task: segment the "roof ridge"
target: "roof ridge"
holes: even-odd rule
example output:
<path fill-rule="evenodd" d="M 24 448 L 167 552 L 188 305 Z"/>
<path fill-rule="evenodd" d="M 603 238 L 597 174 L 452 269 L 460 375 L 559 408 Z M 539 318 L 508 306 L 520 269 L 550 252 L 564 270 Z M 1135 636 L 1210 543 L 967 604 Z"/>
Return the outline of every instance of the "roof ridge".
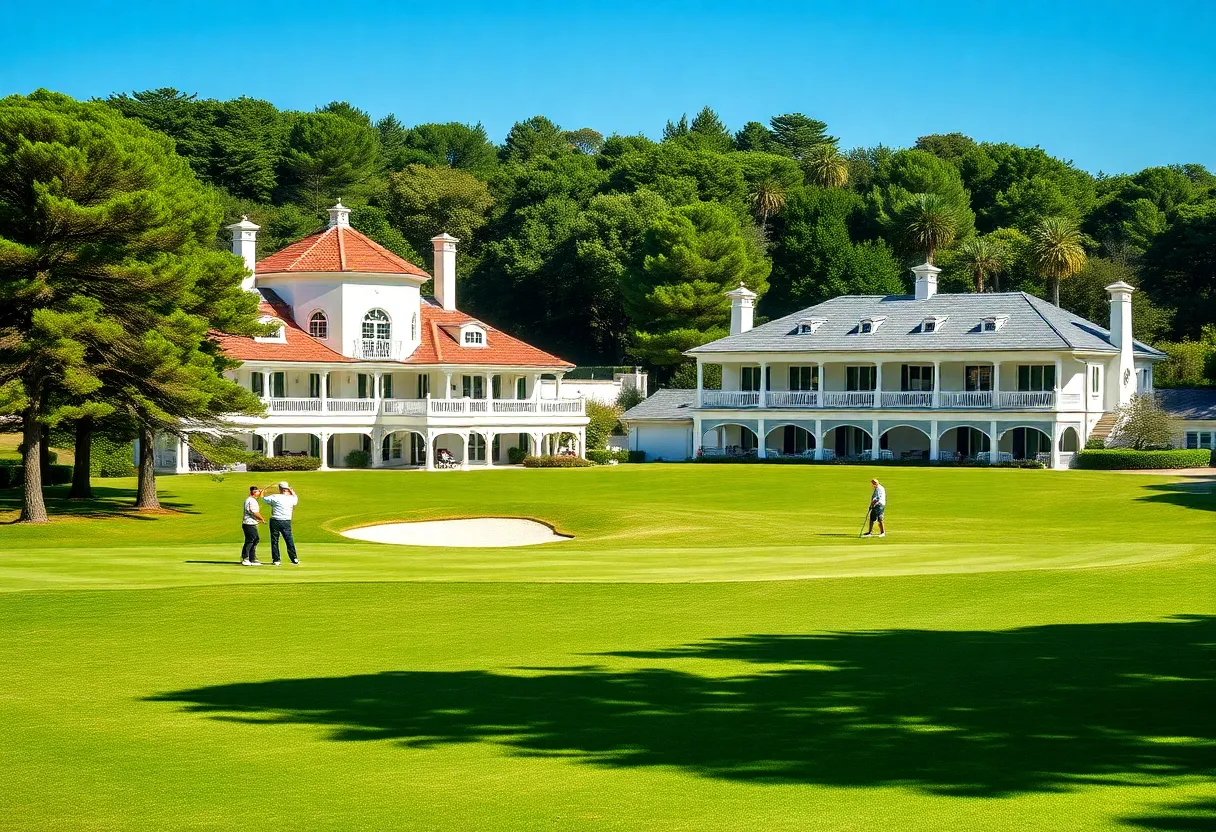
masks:
<path fill-rule="evenodd" d="M 344 272 L 347 271 L 344 240 L 342 226 L 339 225 L 334 227 L 338 230 L 336 235 L 338 248 L 340 271 Z"/>
<path fill-rule="evenodd" d="M 440 340 L 438 324 L 433 318 L 430 322 L 432 338 L 436 355 L 438 361 L 443 362 L 443 354 Z"/>
<path fill-rule="evenodd" d="M 288 271 L 295 266 L 308 255 L 311 253 L 331 229 L 325 229 L 314 233 L 315 238 L 312 244 L 306 248 L 288 265 L 281 271 Z M 307 240 L 307 236 L 303 239 Z"/>
<path fill-rule="evenodd" d="M 1065 346 L 1071 349 L 1077 349 L 1077 347 L 1052 323 L 1038 306 L 1035 301 L 1042 300 L 1024 291 L 1019 291 L 1023 299 L 1047 325 L 1061 340 Z"/>

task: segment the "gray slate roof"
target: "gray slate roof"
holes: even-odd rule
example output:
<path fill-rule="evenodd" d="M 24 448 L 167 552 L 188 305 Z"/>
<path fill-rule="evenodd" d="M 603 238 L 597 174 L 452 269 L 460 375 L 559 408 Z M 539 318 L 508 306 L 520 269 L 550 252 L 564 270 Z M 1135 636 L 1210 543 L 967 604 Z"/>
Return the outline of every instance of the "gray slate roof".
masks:
<path fill-rule="evenodd" d="M 728 352 L 791 352 L 822 351 L 857 352 L 932 351 L 1079 350 L 1115 352 L 1108 330 L 1025 292 L 972 294 L 937 294 L 923 301 L 907 295 L 875 296 L 842 296 L 758 326 L 748 332 L 726 337 L 688 351 L 691 355 Z M 866 317 L 887 317 L 873 334 L 858 334 L 859 320 Z M 1007 316 L 1007 322 L 996 332 L 981 332 L 981 321 L 990 315 Z M 796 335 L 798 323 L 813 318 L 825 320 L 813 334 Z M 950 316 L 934 333 L 922 332 L 923 320 L 930 316 Z M 1164 354 L 1138 341 L 1134 343 L 1136 356 L 1159 358 Z"/>
<path fill-rule="evenodd" d="M 621 418 L 622 422 L 637 421 L 686 421 L 692 418 L 692 411 L 696 403 L 697 391 L 693 389 L 662 389 L 656 391 L 649 397 L 625 412 Z"/>
<path fill-rule="evenodd" d="M 1182 388 L 1178 389 L 1157 389 L 1156 392 L 1163 407 L 1172 417 L 1185 420 L 1216 420 L 1216 388 Z"/>

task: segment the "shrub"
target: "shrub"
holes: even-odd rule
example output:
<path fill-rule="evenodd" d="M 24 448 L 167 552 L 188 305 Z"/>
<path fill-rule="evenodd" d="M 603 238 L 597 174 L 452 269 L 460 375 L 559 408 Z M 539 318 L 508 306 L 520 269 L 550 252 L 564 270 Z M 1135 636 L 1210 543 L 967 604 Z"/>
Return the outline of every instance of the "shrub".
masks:
<path fill-rule="evenodd" d="M 1212 453 L 1206 449 L 1180 450 L 1182 449 L 1140 451 L 1131 449 L 1083 450 L 1076 455 L 1076 465 L 1080 468 L 1102 470 L 1165 469 L 1199 467 L 1207 466 L 1211 462 Z"/>
<path fill-rule="evenodd" d="M 635 387 L 622 387 L 619 393 L 616 401 L 616 405 L 622 412 L 630 409 L 645 400 L 645 396 L 642 394 L 641 390 Z"/>
<path fill-rule="evenodd" d="M 1104 440 L 1096 438 L 1091 438 L 1086 441 L 1084 447 L 1085 450 L 1105 449 L 1106 445 Z"/>
<path fill-rule="evenodd" d="M 1043 463 L 1033 459 L 1020 459 L 1022 460 L 1003 461 L 991 464 L 987 467 L 1000 468 L 1038 469 L 1043 469 L 1046 467 Z"/>
<path fill-rule="evenodd" d="M 361 449 L 355 449 L 346 454 L 345 459 L 346 468 L 368 468 L 371 462 L 371 457 L 369 453 Z"/>
<path fill-rule="evenodd" d="M 589 449 L 586 453 L 587 459 L 599 465 L 605 465 L 614 462 L 620 462 L 625 453 L 614 449 Z"/>
<path fill-rule="evenodd" d="M 1127 404 L 1118 407 L 1118 426 L 1111 438 L 1111 445 L 1139 450 L 1168 449 L 1173 435 L 1173 431 L 1171 419 L 1162 407 L 1155 394 L 1148 393 L 1133 396 Z"/>
<path fill-rule="evenodd" d="M 617 426 L 622 412 L 617 406 L 604 404 L 594 400 L 586 400 L 586 411 L 589 421 L 586 430 L 586 443 L 588 449 L 604 449 Z"/>
<path fill-rule="evenodd" d="M 590 467 L 596 464 L 590 460 L 575 456 L 557 455 L 547 456 L 528 456 L 522 461 L 525 468 L 571 468 Z"/>
<path fill-rule="evenodd" d="M 626 459 L 627 463 L 644 463 L 646 460 L 646 452 L 639 450 L 632 450 L 627 452 Z"/>
<path fill-rule="evenodd" d="M 22 466 L 15 464 L 4 464 L 0 466 L 0 489 L 5 489 L 18 487 L 22 484 L 23 476 L 23 470 Z"/>
<path fill-rule="evenodd" d="M 1186 339 L 1176 342 L 1158 342 L 1157 347 L 1167 353 L 1168 357 L 1153 369 L 1154 387 L 1184 387 L 1207 386 L 1216 383 L 1216 325 L 1204 326 L 1199 341 Z"/>
<path fill-rule="evenodd" d="M 513 465 L 523 464 L 527 455 L 525 450 L 518 447 L 510 447 L 507 453 L 509 463 Z"/>
<path fill-rule="evenodd" d="M 262 457 L 254 458 L 247 463 L 247 470 L 251 472 L 297 471 L 317 470 L 320 466 L 321 460 L 317 457 L 281 456 L 272 458 Z"/>

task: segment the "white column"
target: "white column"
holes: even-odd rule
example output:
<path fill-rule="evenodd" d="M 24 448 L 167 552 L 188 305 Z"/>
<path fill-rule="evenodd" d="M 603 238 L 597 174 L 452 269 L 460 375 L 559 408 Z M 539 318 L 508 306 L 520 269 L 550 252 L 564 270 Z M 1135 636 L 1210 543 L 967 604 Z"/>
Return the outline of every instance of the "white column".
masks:
<path fill-rule="evenodd" d="M 443 398 L 447 399 L 451 399 L 451 386 L 452 372 L 444 372 L 445 384 L 444 394 Z"/>
<path fill-rule="evenodd" d="M 931 420 L 930 427 L 930 447 L 929 458 L 932 462 L 938 460 L 939 454 L 939 433 L 937 420 Z"/>
<path fill-rule="evenodd" d="M 873 460 L 878 458 L 880 449 L 879 438 L 879 421 L 875 418 L 872 422 L 872 448 L 871 459 Z"/>
<path fill-rule="evenodd" d="M 563 373 L 558 373 L 554 375 L 556 379 L 555 384 L 555 398 L 559 400 L 562 398 L 562 383 Z"/>
<path fill-rule="evenodd" d="M 371 467 L 376 468 L 382 467 L 383 463 L 383 441 L 385 433 L 383 428 L 374 428 L 371 437 L 372 452 Z"/>
<path fill-rule="evenodd" d="M 537 400 L 540 398 L 540 379 L 541 377 L 539 373 L 534 373 L 532 376 L 532 391 L 531 400 Z"/>
<path fill-rule="evenodd" d="M 768 388 L 768 364 L 765 362 L 760 362 L 760 369 L 759 396 L 759 406 L 766 407 L 768 403 L 768 398 L 767 394 Z M 759 449 L 763 451 L 763 438 L 761 435 Z"/>
<path fill-rule="evenodd" d="M 321 463 L 320 470 L 330 470 L 328 450 L 328 444 L 331 434 L 322 431 L 319 436 L 319 450 Z"/>
<path fill-rule="evenodd" d="M 703 407 L 704 367 L 702 362 L 699 357 L 696 359 L 697 369 L 697 404 L 698 408 Z M 699 447 L 699 438 L 697 444 Z"/>
<path fill-rule="evenodd" d="M 487 466 L 490 467 L 494 466 L 497 460 L 496 459 L 494 451 L 494 441 L 496 434 L 492 432 L 487 432 L 484 434 L 486 442 L 486 454 Z"/>
<path fill-rule="evenodd" d="M 487 402 L 491 402 L 494 400 L 493 385 L 493 374 L 487 373 L 485 377 L 485 389 Z M 488 405 L 488 411 L 493 412 L 493 405 Z"/>
<path fill-rule="evenodd" d="M 184 434 L 178 438 L 177 448 L 176 469 L 177 473 L 189 473 L 189 462 L 190 446 L 188 434 Z"/>
<path fill-rule="evenodd" d="M 702 428 L 702 421 L 694 415 L 693 424 L 692 451 L 692 457 L 695 459 L 702 446 L 701 444 L 703 435 Z"/>
<path fill-rule="evenodd" d="M 815 419 L 815 447 L 814 458 L 817 460 L 823 460 L 823 443 L 824 439 L 822 429 L 822 419 Z"/>
<path fill-rule="evenodd" d="M 874 407 L 880 407 L 882 396 L 882 361 L 876 361 L 875 388 Z M 875 436 L 873 450 L 877 451 L 877 438 Z"/>
<path fill-rule="evenodd" d="M 382 374 L 375 370 L 372 374 L 372 396 L 374 403 L 374 410 L 377 414 L 380 409 L 380 404 L 381 392 L 380 387 Z"/>
<path fill-rule="evenodd" d="M 320 375 L 320 395 L 322 412 L 328 412 L 328 393 L 329 371 L 323 371 Z"/>
<path fill-rule="evenodd" d="M 577 433 L 578 449 L 578 455 L 582 458 L 586 458 L 586 428 L 580 428 Z"/>
<path fill-rule="evenodd" d="M 999 408 L 1000 404 L 1000 366 L 999 361 L 993 361 L 993 375 L 992 379 L 993 393 L 993 408 Z"/>
<path fill-rule="evenodd" d="M 932 396 L 932 408 L 936 410 L 940 407 L 940 393 L 941 389 L 940 378 L 940 368 L 941 364 L 940 360 L 934 360 L 934 367 L 933 385 Z"/>
<path fill-rule="evenodd" d="M 428 429 L 425 435 L 426 444 L 425 465 L 425 470 L 430 471 L 435 470 L 434 459 L 435 459 L 434 434 L 432 430 Z"/>
<path fill-rule="evenodd" d="M 998 447 L 999 441 L 997 432 L 998 428 L 996 421 L 990 421 L 990 462 L 996 463 L 999 451 Z"/>
<path fill-rule="evenodd" d="M 461 434 L 463 445 L 463 452 L 461 464 L 461 470 L 467 471 L 469 468 L 469 433 L 465 432 Z"/>
<path fill-rule="evenodd" d="M 262 371 L 263 379 L 263 398 L 268 399 L 273 398 L 272 381 L 272 373 L 269 371 Z"/>
<path fill-rule="evenodd" d="M 274 458 L 275 452 L 274 445 L 278 435 L 273 433 L 267 433 L 264 435 L 266 446 L 265 456 L 268 458 Z"/>
<path fill-rule="evenodd" d="M 1051 437 L 1050 466 L 1053 470 L 1058 468 L 1060 464 L 1060 454 L 1059 445 L 1061 432 L 1059 423 L 1053 421 Z"/>
<path fill-rule="evenodd" d="M 529 433 L 529 438 L 530 442 L 529 455 L 533 455 L 538 456 L 543 455 L 544 452 L 541 446 L 541 434 L 537 433 Z"/>
<path fill-rule="evenodd" d="M 766 422 L 762 417 L 757 424 L 758 429 L 757 434 L 757 456 L 760 460 L 766 458 Z M 764 371 L 762 368 L 762 378 Z"/>
<path fill-rule="evenodd" d="M 1054 385 L 1055 407 L 1056 410 L 1061 409 L 1062 372 L 1062 360 L 1057 357 L 1054 362 L 1055 381 Z"/>

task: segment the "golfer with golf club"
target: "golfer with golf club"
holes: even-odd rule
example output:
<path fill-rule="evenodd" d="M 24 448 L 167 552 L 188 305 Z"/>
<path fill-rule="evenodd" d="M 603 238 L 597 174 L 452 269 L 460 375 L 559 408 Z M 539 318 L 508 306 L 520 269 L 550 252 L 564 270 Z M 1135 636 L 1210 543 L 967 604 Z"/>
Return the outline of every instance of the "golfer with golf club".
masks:
<path fill-rule="evenodd" d="M 294 508 L 298 502 L 298 497 L 285 480 L 277 484 L 277 493 L 269 493 L 271 486 L 262 489 L 262 499 L 271 509 L 271 515 L 269 520 L 270 544 L 272 559 L 272 565 L 277 566 L 281 564 L 278 538 L 282 537 L 286 545 L 288 555 L 292 564 L 299 565 L 291 524 Z"/>
<path fill-rule="evenodd" d="M 879 529 L 879 538 L 885 537 L 884 517 L 886 502 L 886 490 L 876 478 L 870 481 L 873 488 L 872 494 L 867 512 L 868 526 L 861 537 L 871 537 L 874 523 L 877 522 Z"/>

